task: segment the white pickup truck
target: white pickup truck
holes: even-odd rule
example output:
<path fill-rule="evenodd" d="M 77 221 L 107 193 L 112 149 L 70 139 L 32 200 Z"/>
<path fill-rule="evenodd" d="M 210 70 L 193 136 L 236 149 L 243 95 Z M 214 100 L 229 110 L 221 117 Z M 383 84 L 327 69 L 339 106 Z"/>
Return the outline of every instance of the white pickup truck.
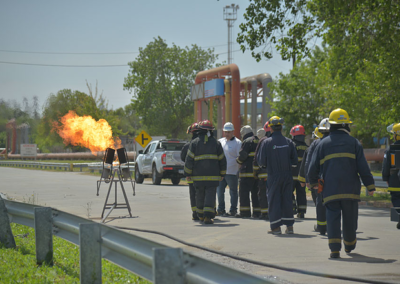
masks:
<path fill-rule="evenodd" d="M 182 147 L 187 143 L 187 141 L 170 139 L 159 140 L 153 141 L 146 147 L 144 151 L 140 150 L 135 165 L 135 181 L 138 183 L 143 183 L 144 178 L 152 176 L 152 183 L 156 185 L 160 185 L 162 178 L 170 178 L 173 184 L 177 185 L 184 176 L 183 174 L 184 168 L 184 161 L 182 161 L 180 156 Z"/>

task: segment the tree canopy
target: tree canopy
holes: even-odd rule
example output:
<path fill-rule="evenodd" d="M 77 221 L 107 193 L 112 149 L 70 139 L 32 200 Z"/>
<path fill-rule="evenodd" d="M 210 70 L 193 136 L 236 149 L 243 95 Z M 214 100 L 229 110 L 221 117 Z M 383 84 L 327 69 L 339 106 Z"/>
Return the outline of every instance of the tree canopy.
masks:
<path fill-rule="evenodd" d="M 129 63 L 130 69 L 128 76 L 125 78 L 124 89 L 133 93 L 132 105 L 134 109 L 140 117 L 142 124 L 146 127 L 148 131 L 169 137 L 178 137 L 185 132 L 187 125 L 192 124 L 193 110 L 193 103 L 190 97 L 191 87 L 194 83 L 195 76 L 200 71 L 212 68 L 217 58 L 212 49 L 203 50 L 195 44 L 190 47 L 181 48 L 175 45 L 168 46 L 165 40 L 158 36 L 144 48 L 140 48 L 138 57 L 133 61 Z"/>

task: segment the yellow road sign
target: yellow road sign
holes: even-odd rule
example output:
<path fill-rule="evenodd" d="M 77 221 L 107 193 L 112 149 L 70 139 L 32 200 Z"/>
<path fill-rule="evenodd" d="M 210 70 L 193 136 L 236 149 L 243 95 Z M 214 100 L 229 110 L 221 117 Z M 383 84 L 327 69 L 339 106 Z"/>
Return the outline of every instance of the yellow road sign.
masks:
<path fill-rule="evenodd" d="M 152 139 L 152 137 L 144 131 L 141 131 L 141 132 L 135 139 L 143 148 L 147 146 L 147 145 Z"/>

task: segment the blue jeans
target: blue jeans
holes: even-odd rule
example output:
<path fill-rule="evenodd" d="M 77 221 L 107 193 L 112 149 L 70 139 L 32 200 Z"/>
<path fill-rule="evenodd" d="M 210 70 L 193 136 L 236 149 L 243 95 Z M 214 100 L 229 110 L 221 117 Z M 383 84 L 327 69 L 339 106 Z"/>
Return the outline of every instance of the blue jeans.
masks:
<path fill-rule="evenodd" d="M 238 198 L 238 179 L 237 175 L 225 175 L 222 181 L 221 180 L 217 189 L 218 203 L 218 207 L 217 211 L 220 212 L 224 212 L 225 210 L 225 203 L 224 199 L 225 189 L 227 185 L 229 185 L 230 191 L 230 198 L 231 196 L 230 203 L 231 203 L 230 212 L 235 213 L 237 212 Z"/>

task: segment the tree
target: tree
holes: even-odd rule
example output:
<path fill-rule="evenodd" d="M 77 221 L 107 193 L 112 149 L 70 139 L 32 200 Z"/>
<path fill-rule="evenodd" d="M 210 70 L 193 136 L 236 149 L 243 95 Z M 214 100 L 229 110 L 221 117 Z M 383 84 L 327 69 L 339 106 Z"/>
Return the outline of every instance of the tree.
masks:
<path fill-rule="evenodd" d="M 318 47 L 312 51 L 312 55 L 308 59 L 301 62 L 288 74 L 284 74 L 280 73 L 279 78 L 270 84 L 272 97 L 273 97 L 272 107 L 274 110 L 274 114 L 284 118 L 288 130 L 293 126 L 300 124 L 304 126 L 307 133 L 311 133 L 321 120 L 329 114 L 331 107 L 322 93 L 317 81 L 316 74 L 323 62 L 327 59 L 328 55 L 327 50 Z"/>
<path fill-rule="evenodd" d="M 196 74 L 200 71 L 212 68 L 217 57 L 211 49 L 204 50 L 196 45 L 190 47 L 181 48 L 173 44 L 170 48 L 162 38 L 157 37 L 144 48 L 139 48 L 139 54 L 135 61 L 129 62 L 130 71 L 124 82 L 124 89 L 130 91 L 133 95 L 132 104 L 134 109 L 141 118 L 143 125 L 147 128 L 149 132 L 170 137 L 178 137 L 185 132 L 187 125 L 192 124 L 193 110 L 193 103 L 190 96 L 191 90 Z"/>
<path fill-rule="evenodd" d="M 273 57 L 272 52 L 274 46 L 279 51 L 283 60 L 293 60 L 293 65 L 297 59 L 299 60 L 307 56 L 311 52 L 310 44 L 320 33 L 314 16 L 308 11 L 307 6 L 308 0 L 272 0 L 268 1 L 262 0 L 250 0 L 250 3 L 245 12 L 244 17 L 247 22 L 240 24 L 241 31 L 238 36 L 237 40 L 243 52 L 248 48 L 252 51 L 252 55 L 258 62 L 264 57 L 269 60 Z M 260 47 L 262 51 L 257 51 Z"/>

